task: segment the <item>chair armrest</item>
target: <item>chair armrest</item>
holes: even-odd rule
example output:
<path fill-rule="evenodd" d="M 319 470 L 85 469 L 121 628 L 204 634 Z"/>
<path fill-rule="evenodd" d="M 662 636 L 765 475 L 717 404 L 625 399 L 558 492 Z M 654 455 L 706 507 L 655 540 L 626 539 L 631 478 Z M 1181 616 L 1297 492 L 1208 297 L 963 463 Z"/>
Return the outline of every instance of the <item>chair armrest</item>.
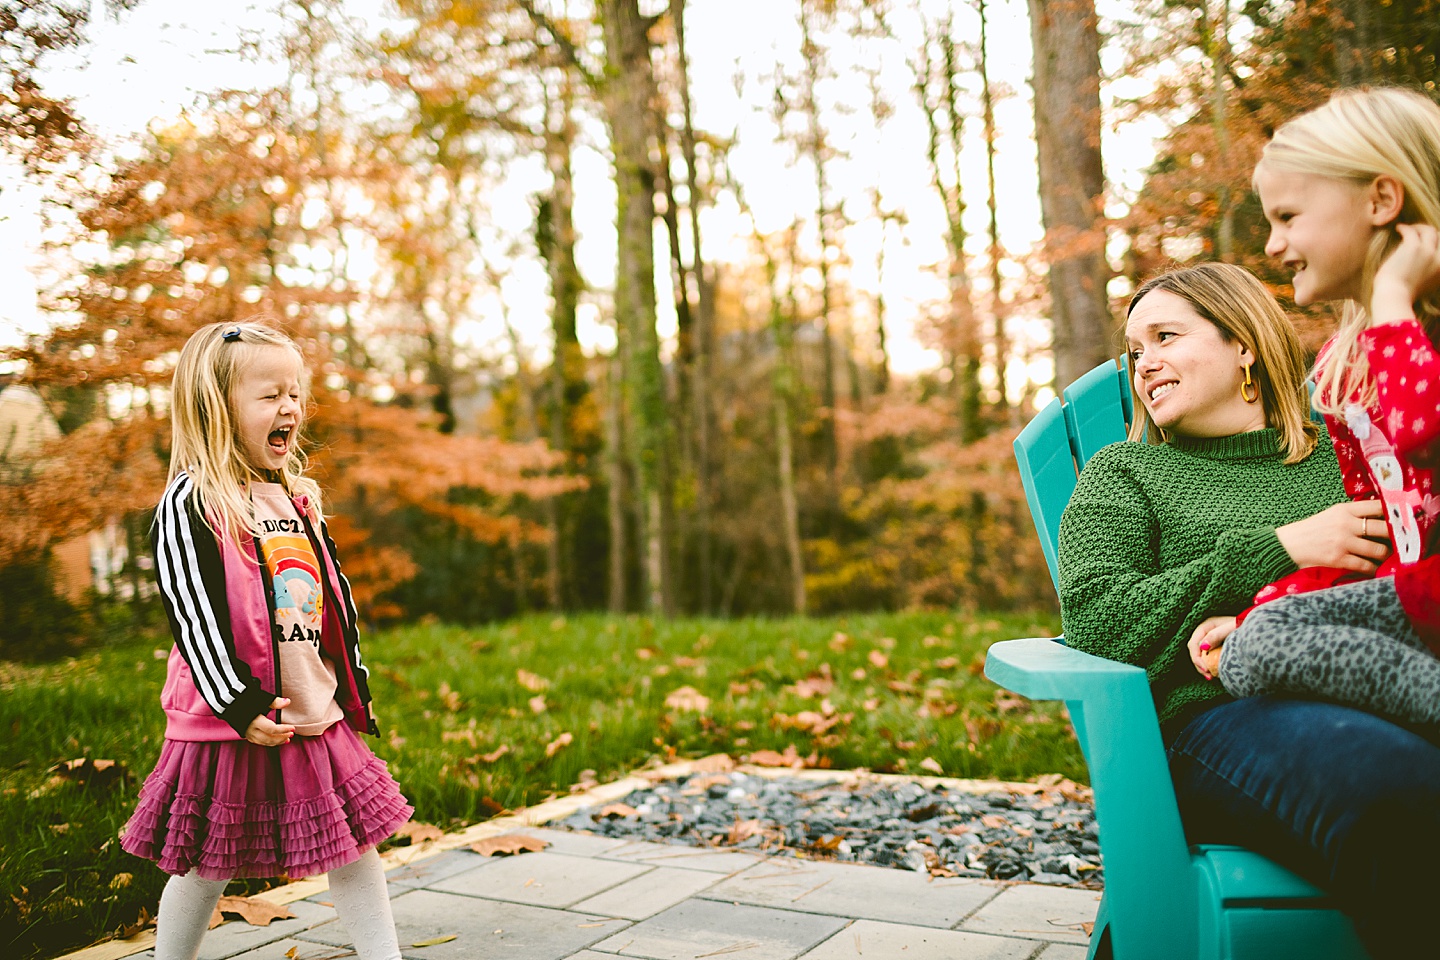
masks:
<path fill-rule="evenodd" d="M 1144 682 L 1144 671 L 1137 667 L 1085 653 L 1051 638 L 1028 638 L 997 642 L 989 648 L 985 668 L 985 675 L 997 684 L 1035 700 L 1083 700 L 1100 693 L 1110 696 L 1115 695 L 1117 682 L 1129 686 L 1137 680 Z"/>
<path fill-rule="evenodd" d="M 1183 832 L 1148 679 L 1144 669 L 1081 652 L 1047 637 L 996 642 L 988 650 L 985 672 L 989 679 L 1032 700 L 1064 700 L 1090 772 L 1106 874 L 1106 892 L 1115 957 L 1194 957 L 1198 935 L 1195 912 L 1196 882 Z"/>

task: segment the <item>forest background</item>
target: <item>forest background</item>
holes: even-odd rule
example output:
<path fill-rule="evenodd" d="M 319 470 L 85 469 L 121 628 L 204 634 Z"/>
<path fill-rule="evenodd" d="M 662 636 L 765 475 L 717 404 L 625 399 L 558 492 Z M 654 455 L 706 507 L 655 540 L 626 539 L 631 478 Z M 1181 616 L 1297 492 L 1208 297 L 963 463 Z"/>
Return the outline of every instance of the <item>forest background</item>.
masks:
<path fill-rule="evenodd" d="M 741 131 L 696 127 L 684 0 L 389 0 L 383 26 L 356 19 L 340 0 L 276 0 L 274 29 L 253 38 L 246 55 L 284 66 L 274 88 L 218 90 L 122 144 L 88 129 L 73 103 L 46 88 L 46 65 L 83 48 L 102 17 L 126 18 L 143 0 L 0 0 L 0 144 L 43 198 L 46 236 L 39 307 L 46 329 L 0 355 L 0 383 L 32 387 L 59 425 L 59 437 L 35 450 L 0 435 L 0 659 L 53 655 L 155 614 L 147 595 L 146 526 L 168 462 L 167 386 L 180 345 L 202 323 L 269 317 L 302 343 L 313 371 L 312 459 L 363 614 L 372 621 L 484 622 L 539 609 L 735 615 L 870 609 L 1045 609 L 1055 604 L 1008 449 L 1015 432 L 1057 388 L 1118 351 L 1115 310 L 1138 281 L 1173 262 L 1218 258 L 1251 267 L 1284 298 L 1289 284 L 1263 258 L 1265 227 L 1248 180 L 1272 127 L 1345 84 L 1398 82 L 1436 93 L 1440 5 L 1430 0 L 1117 0 L 1098 13 L 1090 0 L 785 0 L 766 9 L 793 22 L 801 54 L 737 67 L 736 99 L 765 121 L 809 212 L 780 225 L 732 166 Z M 1044 241 L 1019 250 L 1001 243 L 1005 197 L 996 188 L 997 102 L 1030 99 Z M 936 361 L 922 370 L 897 370 L 887 338 L 886 259 L 924 223 L 941 224 L 933 297 L 922 304 L 914 335 Z M 614 278 L 585 276 L 577 263 L 576 161 L 582 150 L 607 158 L 615 197 Z M 863 202 L 837 190 L 858 135 L 925 162 L 927 208 L 898 206 L 879 175 Z M 53 548 L 107 525 L 125 545 L 88 606 L 56 594 Z M 1117 129 L 1148 122 L 1166 131 L 1134 197 L 1107 184 L 1099 148 Z M 516 276 L 545 287 L 543 348 L 516 314 Z M 1031 47 L 996 50 L 988 24 L 1024 6 Z M 516 207 L 514 168 L 539 170 L 519 229 L 491 212 Z M 921 111 L 924 134 L 912 143 L 896 137 L 897 95 Z M 480 316 L 503 322 L 502 348 L 478 346 L 463 333 Z M 996 82 L 996 63 L 1031 58 L 1029 91 Z M 1327 318 L 1294 312 L 1312 348 L 1325 336 Z"/>

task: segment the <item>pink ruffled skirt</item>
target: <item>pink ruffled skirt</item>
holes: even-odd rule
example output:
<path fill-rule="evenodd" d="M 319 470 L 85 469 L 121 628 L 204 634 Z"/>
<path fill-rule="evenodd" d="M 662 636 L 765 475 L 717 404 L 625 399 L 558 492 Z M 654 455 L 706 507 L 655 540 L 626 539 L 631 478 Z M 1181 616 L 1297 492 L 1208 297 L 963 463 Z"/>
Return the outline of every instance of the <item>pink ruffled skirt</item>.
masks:
<path fill-rule="evenodd" d="M 200 877 L 217 880 L 238 877 L 315 876 L 356 860 L 367 849 L 390 835 L 414 813 L 382 761 L 342 720 L 317 737 L 296 737 L 283 747 L 267 748 L 243 741 L 192 742 L 165 740 L 157 765 L 141 789 L 138 807 L 122 832 L 122 847 L 129 853 L 155 861 L 164 872 L 180 875 L 195 869 Z"/>

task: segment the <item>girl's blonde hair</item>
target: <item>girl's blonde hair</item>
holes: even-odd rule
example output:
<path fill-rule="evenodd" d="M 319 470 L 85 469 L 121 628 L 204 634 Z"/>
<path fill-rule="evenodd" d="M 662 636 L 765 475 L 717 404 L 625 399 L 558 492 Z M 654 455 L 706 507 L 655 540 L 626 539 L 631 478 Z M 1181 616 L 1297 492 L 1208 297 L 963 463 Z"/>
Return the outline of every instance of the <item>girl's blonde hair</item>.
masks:
<path fill-rule="evenodd" d="M 1337 178 L 1366 187 L 1382 174 L 1395 178 L 1404 190 L 1404 203 L 1396 222 L 1440 226 L 1440 106 L 1420 92 L 1397 87 L 1348 89 L 1336 92 L 1326 104 L 1279 126 L 1256 168 Z M 1336 334 L 1317 367 L 1314 405 L 1320 411 L 1338 417 L 1347 402 L 1374 403 L 1375 393 L 1364 351 L 1359 349 L 1358 338 L 1369 322 L 1366 309 L 1376 271 L 1400 240 L 1394 228 L 1376 230 L 1367 249 L 1361 274 L 1360 299 L 1346 302 Z M 1415 303 L 1416 318 L 1433 341 L 1440 330 L 1440 292 L 1431 292 Z"/>
<path fill-rule="evenodd" d="M 1251 370 L 1268 426 L 1277 429 L 1285 464 L 1300 462 L 1314 450 L 1318 433 L 1316 425 L 1310 418 L 1304 352 L 1294 328 L 1265 286 L 1245 269 L 1226 263 L 1204 263 L 1160 274 L 1143 284 L 1130 299 L 1127 316 L 1146 295 L 1159 289 L 1186 300 L 1199 315 L 1214 325 L 1225 342 L 1243 344 L 1256 358 Z M 1161 432 L 1148 413 L 1135 389 L 1132 375 L 1131 386 L 1135 414 L 1128 439 L 1162 443 Z"/>
<path fill-rule="evenodd" d="M 232 394 L 243 369 L 261 348 L 285 348 L 293 351 L 299 362 L 302 398 L 308 393 L 308 376 L 298 347 L 288 336 L 273 327 L 257 322 L 219 322 L 202 327 L 193 334 L 181 351 L 174 374 L 171 397 L 172 443 L 169 480 L 184 472 L 189 474 L 217 536 L 230 536 L 238 546 L 257 533 L 244 484 L 260 477 L 244 458 Z M 306 457 L 299 447 L 304 417 L 294 430 L 286 460 L 277 478 L 290 493 L 308 495 L 318 514 L 321 494 L 315 482 L 304 476 Z"/>

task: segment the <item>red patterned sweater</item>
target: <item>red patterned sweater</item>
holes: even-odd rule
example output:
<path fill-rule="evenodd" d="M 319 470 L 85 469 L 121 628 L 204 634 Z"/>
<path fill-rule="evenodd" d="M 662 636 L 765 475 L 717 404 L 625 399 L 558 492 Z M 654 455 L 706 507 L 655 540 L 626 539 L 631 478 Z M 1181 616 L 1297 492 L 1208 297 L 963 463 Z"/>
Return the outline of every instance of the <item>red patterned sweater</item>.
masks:
<path fill-rule="evenodd" d="M 1440 444 L 1440 355 L 1417 321 L 1411 320 L 1375 326 L 1361 333 L 1358 343 L 1366 352 L 1378 402 L 1366 411 L 1357 405 L 1347 409 L 1345 419 L 1326 416 L 1347 494 L 1353 500 L 1384 499 L 1393 551 L 1375 575 L 1395 575 L 1398 598 L 1418 633 L 1440 656 L 1440 554 L 1422 558 L 1426 544 L 1432 544 L 1440 503 L 1434 492 L 1434 466 Z M 1333 568 L 1304 568 L 1262 589 L 1255 597 L 1256 605 L 1286 594 L 1305 592 L 1357 578 L 1354 574 Z M 1375 478 L 1384 477 L 1384 490 Z"/>

